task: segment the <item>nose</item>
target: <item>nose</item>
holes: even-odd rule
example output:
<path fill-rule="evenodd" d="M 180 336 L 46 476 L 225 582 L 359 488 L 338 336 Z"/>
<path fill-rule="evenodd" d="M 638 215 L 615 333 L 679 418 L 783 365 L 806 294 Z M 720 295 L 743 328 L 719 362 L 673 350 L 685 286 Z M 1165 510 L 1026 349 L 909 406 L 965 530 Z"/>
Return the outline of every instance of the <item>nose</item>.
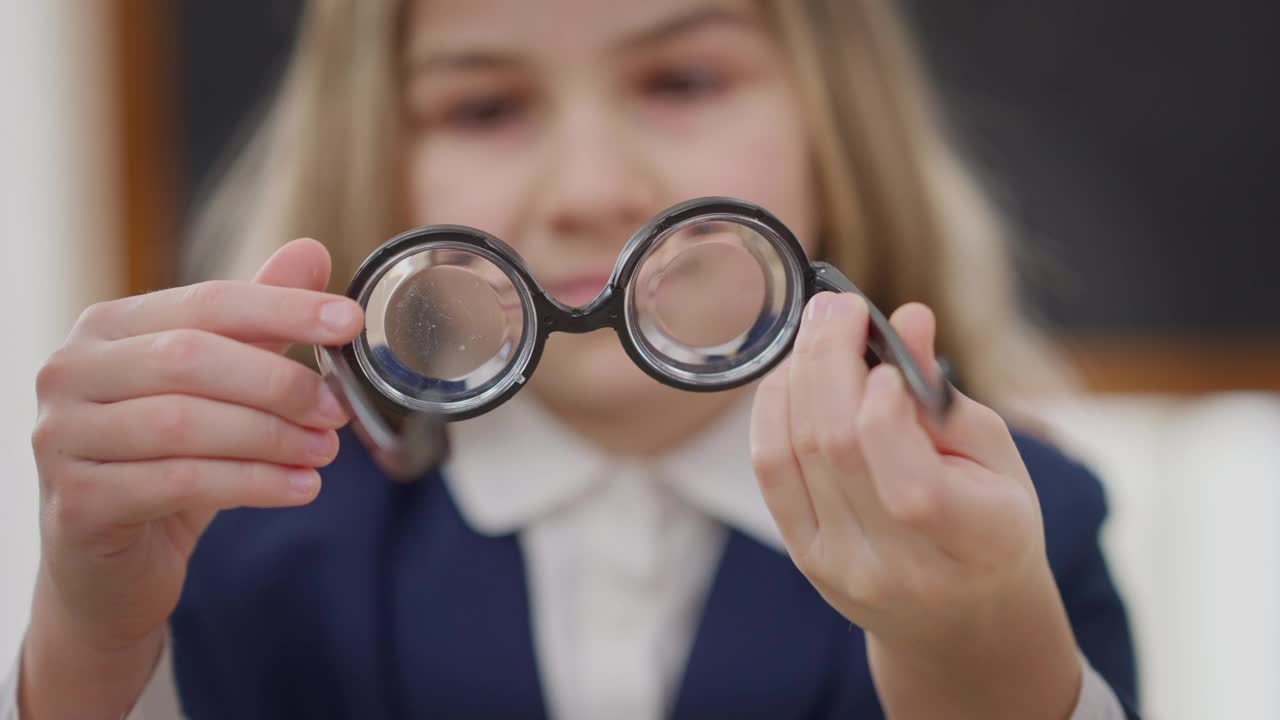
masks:
<path fill-rule="evenodd" d="M 547 158 L 547 170 L 544 176 L 541 205 L 548 230 L 561 240 L 582 239 L 619 245 L 657 211 L 658 180 L 625 122 L 606 103 L 580 102 L 562 110 Z"/>

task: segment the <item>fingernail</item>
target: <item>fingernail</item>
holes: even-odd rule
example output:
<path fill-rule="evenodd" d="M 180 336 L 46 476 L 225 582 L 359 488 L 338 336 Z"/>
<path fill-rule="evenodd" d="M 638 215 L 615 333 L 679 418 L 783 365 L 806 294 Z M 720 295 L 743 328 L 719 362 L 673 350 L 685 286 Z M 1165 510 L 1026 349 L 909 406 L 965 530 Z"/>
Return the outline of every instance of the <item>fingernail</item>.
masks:
<path fill-rule="evenodd" d="M 849 293 L 843 296 L 845 299 L 845 303 L 844 307 L 846 311 L 852 314 L 855 308 L 860 308 L 862 314 L 869 314 L 870 305 L 867 299 L 861 295 Z"/>
<path fill-rule="evenodd" d="M 287 477 L 290 493 L 299 498 L 309 498 L 314 496 L 319 485 L 319 476 L 317 472 L 311 469 L 297 468 L 289 471 Z"/>
<path fill-rule="evenodd" d="M 322 419 L 331 423 L 340 424 L 344 422 L 347 418 L 345 409 L 335 395 L 328 387 L 323 387 L 320 393 L 320 401 L 318 407 L 318 411 Z"/>
<path fill-rule="evenodd" d="M 320 322 L 331 330 L 340 333 L 348 331 L 357 319 L 357 313 L 352 301 L 335 301 L 324 304 L 320 310 Z"/>
<path fill-rule="evenodd" d="M 307 439 L 307 447 L 308 451 L 314 458 L 327 460 L 333 456 L 334 452 L 334 439 L 329 431 L 309 431 Z"/>
<path fill-rule="evenodd" d="M 825 314 L 822 319 L 829 319 L 833 317 L 838 317 L 847 316 L 850 311 L 849 297 L 845 295 L 831 294 L 825 307 Z"/>
<path fill-rule="evenodd" d="M 814 296 L 810 302 L 806 311 L 806 320 L 824 319 L 830 316 L 830 303 L 834 296 L 828 292 L 822 292 Z"/>

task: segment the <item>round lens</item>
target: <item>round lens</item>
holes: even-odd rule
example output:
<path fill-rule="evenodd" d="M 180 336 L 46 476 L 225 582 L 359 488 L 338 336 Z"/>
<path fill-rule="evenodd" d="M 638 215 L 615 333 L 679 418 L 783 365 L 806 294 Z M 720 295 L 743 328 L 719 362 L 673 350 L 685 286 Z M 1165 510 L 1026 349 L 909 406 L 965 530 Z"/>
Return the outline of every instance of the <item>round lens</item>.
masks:
<path fill-rule="evenodd" d="M 765 270 L 735 236 L 725 231 L 722 237 L 705 237 L 683 247 L 668 241 L 670 258 L 650 262 L 641 267 L 641 272 L 651 271 L 651 276 L 642 278 L 647 286 L 643 296 L 649 299 L 656 325 L 667 337 L 690 348 L 716 348 L 732 342 L 746 334 L 760 317 L 765 303 Z"/>
<path fill-rule="evenodd" d="M 491 258 L 478 249 L 447 243 L 418 247 L 392 260 L 385 271 L 374 278 L 362 300 L 366 310 L 366 330 L 357 344 L 357 358 L 376 385 L 401 405 L 450 413 L 466 410 L 511 383 L 526 352 L 528 290 Z"/>
<path fill-rule="evenodd" d="M 711 387 L 726 385 L 752 374 L 760 364 L 769 362 L 785 345 L 788 329 L 795 325 L 802 278 L 799 262 L 783 241 L 767 228 L 735 216 L 696 218 L 669 229 L 657 237 L 639 262 L 627 290 L 627 321 L 639 348 L 657 369 L 687 383 Z"/>
<path fill-rule="evenodd" d="M 501 301 L 493 287 L 482 277 L 467 267 L 440 265 L 424 268 L 408 276 L 392 290 L 384 316 L 386 341 L 391 354 L 401 364 L 420 375 L 450 381 L 460 381 L 502 354 L 502 347 L 511 334 Z"/>

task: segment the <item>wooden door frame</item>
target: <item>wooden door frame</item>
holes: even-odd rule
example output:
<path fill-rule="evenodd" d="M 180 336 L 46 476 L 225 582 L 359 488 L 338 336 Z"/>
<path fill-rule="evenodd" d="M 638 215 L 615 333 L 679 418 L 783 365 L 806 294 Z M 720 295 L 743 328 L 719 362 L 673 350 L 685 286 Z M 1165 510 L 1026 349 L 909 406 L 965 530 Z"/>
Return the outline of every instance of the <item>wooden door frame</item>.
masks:
<path fill-rule="evenodd" d="M 169 0 L 108 0 L 109 52 L 114 84 L 113 130 L 115 167 L 111 175 L 116 185 L 116 236 L 123 258 L 123 287 L 127 294 L 136 294 L 171 286 L 176 278 L 176 254 L 179 212 L 183 191 L 179 169 L 180 139 L 177 125 L 176 78 L 173 68 L 178 56 L 174 37 L 178 29 L 178 4 Z"/>

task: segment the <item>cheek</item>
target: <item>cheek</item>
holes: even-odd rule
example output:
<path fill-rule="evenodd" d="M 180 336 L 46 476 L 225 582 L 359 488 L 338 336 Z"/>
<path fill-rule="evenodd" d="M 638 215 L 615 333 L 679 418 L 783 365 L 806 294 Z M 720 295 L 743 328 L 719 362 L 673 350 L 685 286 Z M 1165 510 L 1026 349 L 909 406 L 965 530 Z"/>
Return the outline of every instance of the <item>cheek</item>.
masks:
<path fill-rule="evenodd" d="M 407 197 L 411 223 L 416 226 L 435 224 L 458 224 L 477 228 L 503 239 L 513 238 L 514 218 L 520 201 L 521 175 L 519 168 L 522 160 L 515 149 L 509 148 L 496 152 L 480 153 L 465 143 L 423 140 L 409 143 L 409 161 L 406 172 Z"/>
<path fill-rule="evenodd" d="M 764 94 L 737 106 L 731 118 L 689 134 L 666 149 L 657 151 L 664 159 L 662 170 L 674 202 L 707 195 L 725 195 L 756 203 L 778 216 L 799 238 L 807 251 L 812 251 L 817 220 L 816 196 L 808 143 L 799 114 L 788 101 Z"/>

